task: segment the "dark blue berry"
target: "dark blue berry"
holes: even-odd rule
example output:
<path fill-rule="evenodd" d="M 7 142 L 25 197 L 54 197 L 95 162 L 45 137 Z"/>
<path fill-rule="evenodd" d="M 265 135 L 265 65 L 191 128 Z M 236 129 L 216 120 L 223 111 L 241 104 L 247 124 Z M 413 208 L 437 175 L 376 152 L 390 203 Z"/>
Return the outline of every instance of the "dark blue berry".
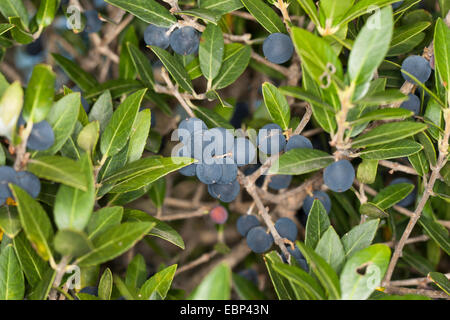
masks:
<path fill-rule="evenodd" d="M 207 145 L 207 149 L 206 153 L 214 156 L 218 156 L 227 154 L 232 152 L 234 144 L 234 137 L 231 130 L 219 127 L 205 131 L 204 136 L 205 141 L 206 139 Z M 225 159 L 224 161 L 219 161 L 219 163 L 226 163 Z"/>
<path fill-rule="evenodd" d="M 250 113 L 249 108 L 247 103 L 243 102 L 237 102 L 235 108 L 234 112 L 231 119 L 230 118 L 230 123 L 235 129 L 241 128 L 244 119 L 248 117 Z"/>
<path fill-rule="evenodd" d="M 39 195 L 41 187 L 41 185 L 40 181 L 35 175 L 30 172 L 24 171 L 19 171 L 21 172 L 17 172 L 17 181 L 18 179 L 17 185 L 29 193 L 29 195 L 35 198 Z"/>
<path fill-rule="evenodd" d="M 187 26 L 188 27 L 183 27 L 176 30 L 171 33 L 170 38 L 170 45 L 173 50 L 177 53 L 181 55 L 188 55 L 196 53 L 198 50 L 200 38 L 199 34 L 193 27 Z"/>
<path fill-rule="evenodd" d="M 355 172 L 353 167 L 351 163 L 347 160 L 340 160 L 333 163 L 325 168 L 323 176 L 325 185 L 330 189 L 335 192 L 344 192 L 348 190 L 352 185 L 355 178 Z"/>
<path fill-rule="evenodd" d="M 275 227 L 279 234 L 282 238 L 285 238 L 291 241 L 295 241 L 297 237 L 298 231 L 296 224 L 291 219 L 285 217 L 278 219 L 275 224 Z"/>
<path fill-rule="evenodd" d="M 84 293 L 96 296 L 98 296 L 98 287 L 90 286 L 88 286 L 83 288 L 78 292 L 80 293 Z"/>
<path fill-rule="evenodd" d="M 191 118 L 181 121 L 178 127 L 178 136 L 180 140 L 180 141 L 184 141 L 186 138 L 191 136 L 196 132 L 202 132 L 207 130 L 207 127 L 205 123 L 201 120 L 197 118 Z"/>
<path fill-rule="evenodd" d="M 3 201 L 3 202 L 8 198 L 12 198 L 12 194 L 10 189 L 8 185 L 10 183 L 18 185 L 18 182 L 17 173 L 12 167 L 6 166 L 0 166 L 0 197 Z"/>
<path fill-rule="evenodd" d="M 196 169 L 196 173 L 197 177 L 202 183 L 207 184 L 213 184 L 218 182 L 222 176 L 222 165 L 214 162 L 210 164 L 205 163 L 201 163 L 197 164 Z"/>
<path fill-rule="evenodd" d="M 38 38 L 38 39 L 31 43 L 27 45 L 26 44 L 25 51 L 28 55 L 35 56 L 40 54 L 43 50 L 43 46 L 41 38 Z"/>
<path fill-rule="evenodd" d="M 286 140 L 283 134 L 283 132 L 280 126 L 276 124 L 268 124 L 263 127 L 259 130 L 258 135 L 257 141 L 259 150 L 265 154 L 269 155 L 276 154 L 284 150 L 286 144 Z"/>
<path fill-rule="evenodd" d="M 251 229 L 248 233 L 246 239 L 247 240 L 247 244 L 252 251 L 256 253 L 263 253 L 270 249 L 273 243 L 273 238 L 271 234 L 266 232 L 266 230 L 262 227 L 258 226 Z"/>
<path fill-rule="evenodd" d="M 314 200 L 316 200 L 316 199 L 320 201 L 324 207 L 327 213 L 329 213 L 331 209 L 331 200 L 327 193 L 326 193 L 322 191 L 313 191 L 313 196 L 309 196 L 309 194 L 305 199 L 303 205 L 303 209 L 306 215 L 308 215 L 313 205 Z"/>
<path fill-rule="evenodd" d="M 292 57 L 294 50 L 293 44 L 291 39 L 288 35 L 281 33 L 273 33 L 266 38 L 263 44 L 263 52 L 266 58 L 271 62 L 277 64 L 281 64 L 286 62 Z"/>
<path fill-rule="evenodd" d="M 256 149 L 252 142 L 244 137 L 240 137 L 235 139 L 234 143 L 233 154 L 233 158 L 238 167 L 243 166 L 248 164 L 253 163 L 256 157 Z"/>
<path fill-rule="evenodd" d="M 244 237 L 246 237 L 248 232 L 253 228 L 261 225 L 260 224 L 260 223 L 256 216 L 252 215 L 242 215 L 242 216 L 238 218 L 237 223 L 236 222 L 238 232 Z"/>
<path fill-rule="evenodd" d="M 244 169 L 244 174 L 247 176 L 249 176 L 259 169 L 261 166 L 261 164 L 254 164 L 249 166 Z M 259 187 L 262 187 L 265 179 L 265 175 L 260 175 L 255 184 Z"/>
<path fill-rule="evenodd" d="M 286 152 L 293 149 L 302 148 L 306 148 L 313 149 L 313 146 L 310 140 L 305 137 L 301 135 L 292 135 L 286 144 L 285 149 Z"/>
<path fill-rule="evenodd" d="M 274 190 L 279 190 L 288 188 L 292 180 L 292 176 L 290 175 L 274 175 L 269 178 L 271 179 L 269 185 L 268 183 L 268 187 Z"/>
<path fill-rule="evenodd" d="M 196 168 L 197 164 L 195 163 L 193 163 L 179 170 L 180 174 L 191 177 L 196 175 Z"/>
<path fill-rule="evenodd" d="M 81 103 L 86 113 L 89 113 L 91 107 L 90 106 L 87 100 L 82 96 L 81 97 Z"/>
<path fill-rule="evenodd" d="M 236 198 L 239 193 L 240 189 L 239 181 L 238 183 L 237 179 L 232 182 L 228 184 L 220 184 L 216 183 L 214 184 L 208 185 L 208 191 L 210 195 L 219 200 L 223 202 L 227 203 L 231 202 L 236 199 Z"/>
<path fill-rule="evenodd" d="M 404 101 L 400 106 L 401 108 L 409 110 L 415 113 L 414 114 L 414 115 L 418 116 L 420 112 L 420 108 L 421 104 L 420 100 L 417 96 L 413 94 L 409 94 L 408 96 L 408 100 Z"/>
<path fill-rule="evenodd" d="M 33 125 L 32 130 L 28 139 L 27 144 L 27 148 L 34 150 L 45 150 L 49 148 L 54 144 L 55 138 L 53 130 L 51 126 L 47 121 L 44 120 L 40 122 Z"/>
<path fill-rule="evenodd" d="M 423 83 L 427 81 L 430 77 L 432 71 L 429 63 L 426 59 L 421 56 L 413 55 L 405 59 L 402 64 L 402 70 L 404 70 L 416 78 L 419 82 Z M 402 71 L 402 75 L 405 80 L 415 85 L 416 81 Z"/>
<path fill-rule="evenodd" d="M 145 29 L 144 36 L 144 40 L 147 45 L 159 47 L 163 49 L 167 49 L 170 43 L 168 31 L 170 29 L 166 28 L 160 27 L 151 24 Z"/>
<path fill-rule="evenodd" d="M 84 13 L 86 17 L 86 24 L 85 31 L 88 33 L 95 33 L 99 32 L 102 26 L 102 22 L 99 17 L 98 12 L 95 10 L 89 10 L 84 12 Z"/>
<path fill-rule="evenodd" d="M 238 166 L 234 163 L 230 163 L 232 164 L 221 164 L 222 168 L 222 175 L 220 179 L 219 179 L 217 183 L 222 184 L 227 184 L 232 182 L 236 179 L 238 171 Z"/>
<path fill-rule="evenodd" d="M 289 245 L 287 248 L 288 251 L 300 266 L 304 271 L 309 272 L 309 267 L 303 255 L 297 246 L 295 246 L 295 249 L 292 249 Z"/>

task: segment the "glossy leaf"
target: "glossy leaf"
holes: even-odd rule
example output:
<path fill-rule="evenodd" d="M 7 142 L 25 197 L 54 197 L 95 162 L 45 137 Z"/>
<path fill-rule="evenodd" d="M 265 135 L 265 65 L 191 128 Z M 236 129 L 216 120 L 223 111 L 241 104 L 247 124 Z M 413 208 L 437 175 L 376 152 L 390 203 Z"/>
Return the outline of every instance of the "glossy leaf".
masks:
<path fill-rule="evenodd" d="M 93 249 L 88 253 L 82 256 L 77 260 L 77 264 L 81 266 L 90 266 L 103 263 L 109 261 L 125 252 L 133 246 L 138 241 L 148 233 L 155 224 L 154 223 L 140 222 L 130 222 L 128 223 L 124 223 L 120 225 L 112 227 L 96 238 L 93 242 L 94 249 Z"/>
<path fill-rule="evenodd" d="M 114 185 L 110 192 L 115 193 L 126 192 L 139 189 L 174 171 L 178 170 L 194 162 L 194 160 L 189 158 L 178 158 L 174 157 L 170 158 L 158 158 L 143 158 L 127 165 L 104 180 L 104 183 Z"/>
<path fill-rule="evenodd" d="M 253 17 L 270 33 L 274 33 L 279 32 L 283 33 L 286 29 L 281 19 L 264 1 L 260 0 L 241 0 L 242 3 Z"/>
<path fill-rule="evenodd" d="M 381 244 L 376 244 L 356 252 L 348 261 L 347 261 L 342 271 L 340 278 L 340 282 L 342 293 L 342 299 L 349 300 L 366 300 L 374 290 L 380 285 L 388 266 L 391 252 L 388 246 Z"/>
<path fill-rule="evenodd" d="M 194 91 L 193 85 L 187 72 L 183 65 L 173 56 L 167 51 L 155 46 L 151 46 L 150 49 L 156 54 L 170 74 L 182 89 L 183 89 L 189 93 L 193 93 Z"/>
<path fill-rule="evenodd" d="M 11 244 L 1 250 L 0 257 L 0 300 L 22 300 L 24 296 L 25 291 L 25 287 L 24 276 L 17 258 L 13 248 Z"/>
<path fill-rule="evenodd" d="M 338 275 L 345 260 L 345 253 L 344 248 L 338 235 L 331 225 L 322 235 L 315 248 L 315 252 L 323 258 L 334 270 Z"/>
<path fill-rule="evenodd" d="M 34 122 L 39 122 L 45 119 L 53 104 L 54 92 L 54 86 L 56 77 L 49 66 L 40 64 L 34 67 L 30 81 L 29 81 L 25 95 L 24 107 L 23 112 L 23 116 L 26 121 L 31 120 Z"/>
<path fill-rule="evenodd" d="M 349 67 L 348 71 L 350 80 L 355 87 L 355 93 L 354 98 L 358 99 L 367 93 L 369 82 L 372 78 L 374 73 L 382 62 L 389 48 L 393 31 L 393 26 L 392 7 L 388 6 L 368 18 L 365 25 L 359 33 L 354 43 L 349 59 Z"/>
<path fill-rule="evenodd" d="M 45 156 L 29 160 L 27 169 L 38 177 L 52 181 L 58 182 L 83 191 L 87 191 L 88 185 L 88 181 L 85 176 L 80 172 L 83 172 L 82 166 L 78 163 L 70 159 L 59 156 Z"/>
<path fill-rule="evenodd" d="M 150 230 L 149 235 L 155 236 L 165 240 L 181 248 L 181 249 L 185 249 L 185 245 L 183 240 L 176 230 L 166 223 L 140 210 L 136 210 L 126 209 L 124 213 L 124 221 L 136 221 L 151 222 L 155 223 L 154 227 Z"/>
<path fill-rule="evenodd" d="M 312 249 L 304 244 L 297 241 L 297 245 L 301 251 L 312 271 L 318 279 L 324 288 L 327 294 L 329 299 L 339 299 L 341 295 L 339 283 L 339 279 L 336 273 L 330 265 L 320 256 Z"/>
<path fill-rule="evenodd" d="M 383 124 L 360 136 L 353 141 L 352 146 L 356 148 L 379 145 L 384 144 L 402 139 L 413 135 L 426 129 L 428 125 L 421 123 L 417 123 L 405 121 L 401 122 L 389 123 Z"/>
<path fill-rule="evenodd" d="M 326 167 L 334 162 L 334 158 L 330 155 L 320 150 L 299 148 L 297 149 L 293 149 L 287 152 L 280 156 L 280 158 L 275 161 L 269 171 L 270 174 L 279 174 L 298 175 L 307 173 L 319 170 Z"/>
<path fill-rule="evenodd" d="M 399 183 L 388 186 L 384 188 L 376 195 L 372 201 L 383 210 L 387 209 L 391 207 L 403 199 L 413 191 L 415 185 L 408 183 Z"/>
<path fill-rule="evenodd" d="M 408 139 L 404 139 L 385 144 L 378 145 L 371 147 L 367 148 L 361 151 L 360 155 L 362 159 L 378 160 L 391 159 L 399 158 L 412 155 L 417 153 L 424 149 L 422 145 L 412 140 Z"/>
<path fill-rule="evenodd" d="M 50 248 L 50 244 L 53 238 L 54 234 L 50 219 L 47 214 L 38 202 L 31 197 L 26 191 L 15 185 L 11 185 L 10 187 L 18 206 L 18 210 L 21 224 L 28 239 L 41 257 L 45 260 L 52 258 L 52 253 Z"/>
<path fill-rule="evenodd" d="M 65 58 L 65 57 L 55 53 L 53 53 L 52 56 L 55 60 L 57 64 L 61 67 L 71 80 L 83 91 L 87 91 L 98 85 L 98 81 L 89 73 L 85 71 L 76 63 L 69 59 Z"/>
<path fill-rule="evenodd" d="M 205 276 L 202 281 L 196 288 L 189 298 L 191 300 L 227 300 L 230 298 L 232 277 L 231 276 L 231 270 L 229 266 L 225 263 L 221 263 L 212 270 L 209 274 Z"/>
<path fill-rule="evenodd" d="M 177 268 L 176 264 L 162 270 L 158 272 L 145 282 L 142 287 L 139 294 L 141 300 L 164 300 L 169 290 Z"/>
<path fill-rule="evenodd" d="M 100 150 L 104 156 L 112 156 L 120 152 L 127 142 L 130 136 L 132 127 L 136 119 L 140 105 L 144 96 L 146 89 L 144 89 L 133 94 L 126 98 L 116 110 L 113 114 L 101 137 L 100 144 Z"/>
<path fill-rule="evenodd" d="M 363 249 L 369 246 L 372 242 L 375 236 L 378 226 L 379 222 L 378 218 L 373 220 L 370 220 L 362 224 L 358 225 L 354 227 L 347 233 L 341 238 L 345 251 L 347 259 L 349 258 L 358 251 Z"/>
<path fill-rule="evenodd" d="M 199 57 L 200 67 L 205 78 L 211 81 L 218 75 L 221 67 L 224 53 L 224 41 L 222 31 L 220 27 L 213 24 L 208 24 L 203 32 L 200 40 L 199 51 Z"/>
<path fill-rule="evenodd" d="M 144 21 L 150 24 L 153 24 L 162 27 L 169 27 L 176 22 L 176 18 L 170 14 L 169 10 L 157 2 L 153 0 L 137 0 L 133 1 L 123 0 L 105 0 L 105 1 L 130 13 Z"/>
<path fill-rule="evenodd" d="M 326 231 L 330 226 L 330 221 L 327 213 L 322 203 L 318 200 L 314 200 L 313 205 L 308 215 L 306 227 L 305 244 L 309 247 L 314 249 L 321 238 Z"/>
<path fill-rule="evenodd" d="M 250 60 L 251 54 L 251 47 L 246 45 L 235 43 L 226 44 L 224 48 L 224 54 L 221 69 L 220 67 L 219 75 L 213 80 L 212 88 L 218 90 L 226 87 L 231 84 L 238 79 L 245 70 Z"/>
<path fill-rule="evenodd" d="M 283 130 L 287 130 L 289 128 L 290 118 L 290 108 L 286 99 L 275 86 L 268 82 L 265 82 L 262 87 L 265 105 L 267 108 L 273 121 L 280 126 Z"/>

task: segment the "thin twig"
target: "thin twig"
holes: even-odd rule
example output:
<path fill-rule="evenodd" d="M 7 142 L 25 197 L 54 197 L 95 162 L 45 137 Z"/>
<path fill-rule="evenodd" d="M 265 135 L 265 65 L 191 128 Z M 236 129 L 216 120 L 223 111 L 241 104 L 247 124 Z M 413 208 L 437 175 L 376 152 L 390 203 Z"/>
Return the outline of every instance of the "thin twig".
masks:
<path fill-rule="evenodd" d="M 407 288 L 392 286 L 385 286 L 385 288 L 384 292 L 390 294 L 405 295 L 409 294 L 420 295 L 426 296 L 435 299 L 444 299 L 449 300 L 450 296 L 443 292 L 438 291 L 434 290 L 420 289 L 415 289 Z"/>
<path fill-rule="evenodd" d="M 399 163 L 386 160 L 381 160 L 377 163 L 379 163 L 379 165 L 392 169 L 390 171 L 391 174 L 396 171 L 407 173 L 413 175 L 418 175 L 417 171 L 413 168 Z"/>
<path fill-rule="evenodd" d="M 398 244 L 395 249 L 387 271 L 384 282 L 387 285 L 391 279 L 396 265 L 402 253 L 403 248 L 408 238 L 421 215 L 423 209 L 433 191 L 433 186 L 440 175 L 439 173 L 446 163 L 448 154 L 450 131 L 450 109 L 444 110 L 445 126 L 445 131 L 439 142 L 439 157 L 436 166 L 432 167 L 432 171 L 431 176 L 426 185 L 424 193 L 417 206 L 412 217 L 411 217 L 407 226 Z"/>

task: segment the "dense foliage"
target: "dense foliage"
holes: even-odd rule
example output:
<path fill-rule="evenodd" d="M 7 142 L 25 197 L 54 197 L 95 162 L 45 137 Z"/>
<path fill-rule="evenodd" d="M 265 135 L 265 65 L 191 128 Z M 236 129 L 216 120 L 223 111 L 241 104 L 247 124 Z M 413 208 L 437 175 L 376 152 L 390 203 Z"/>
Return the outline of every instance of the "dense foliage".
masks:
<path fill-rule="evenodd" d="M 296 300 L 351 299 L 448 299 L 450 292 L 449 274 L 450 182 L 449 144 L 450 128 L 450 0 L 182 0 L 0 0 L 0 300 L 231 299 L 285 299 Z"/>

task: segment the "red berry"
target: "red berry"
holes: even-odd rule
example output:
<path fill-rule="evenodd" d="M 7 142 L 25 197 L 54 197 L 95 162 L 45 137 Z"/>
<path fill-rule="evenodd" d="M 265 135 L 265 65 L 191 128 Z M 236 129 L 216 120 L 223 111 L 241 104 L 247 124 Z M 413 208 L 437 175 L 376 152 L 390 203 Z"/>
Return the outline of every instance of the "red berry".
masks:
<path fill-rule="evenodd" d="M 219 224 L 223 224 L 227 221 L 228 217 L 228 213 L 226 209 L 222 206 L 218 206 L 210 210 L 210 217 L 214 223 Z"/>

